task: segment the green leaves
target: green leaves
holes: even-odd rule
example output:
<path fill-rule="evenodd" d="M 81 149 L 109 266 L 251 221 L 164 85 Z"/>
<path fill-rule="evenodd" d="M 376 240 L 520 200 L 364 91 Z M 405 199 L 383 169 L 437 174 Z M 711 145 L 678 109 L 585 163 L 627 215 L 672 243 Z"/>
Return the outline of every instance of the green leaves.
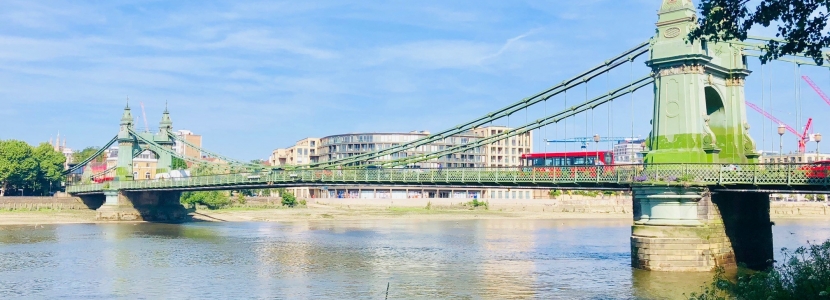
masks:
<path fill-rule="evenodd" d="M 184 170 L 188 168 L 187 164 L 186 163 L 183 159 L 176 157 L 172 157 L 172 167 L 171 165 L 172 170 Z"/>
<path fill-rule="evenodd" d="M 688 37 L 692 41 L 703 39 L 716 42 L 726 40 L 745 40 L 750 29 L 757 24 L 766 27 L 778 22 L 776 36 L 777 40 L 770 40 L 761 58 L 762 64 L 786 55 L 802 54 L 813 59 L 818 65 L 822 65 L 828 54 L 822 52 L 822 48 L 830 47 L 830 32 L 823 32 L 828 21 L 830 1 L 822 0 L 764 0 L 751 12 L 747 7 L 748 0 L 701 0 L 699 8 L 703 17 L 698 20 L 698 27 L 691 31 Z"/>
<path fill-rule="evenodd" d="M 721 268 L 717 271 L 710 286 L 705 286 L 701 294 L 692 293 L 689 299 L 825 299 L 830 293 L 830 240 L 820 244 L 809 244 L 792 251 L 785 249 L 781 250 L 783 258 L 781 263 L 764 272 L 739 273 L 737 280 L 727 277 Z"/>
<path fill-rule="evenodd" d="M 0 191 L 0 195 L 5 195 L 5 192 L 11 189 L 22 189 L 36 195 L 47 195 L 51 187 L 57 187 L 64 178 L 62 174 L 64 167 L 65 158 L 63 154 L 55 151 L 51 145 L 44 143 L 35 148 L 22 141 L 14 140 L 0 141 Z"/>
<path fill-rule="evenodd" d="M 198 204 L 203 205 L 211 209 L 218 209 L 230 205 L 231 201 L 227 193 L 223 191 L 201 191 L 197 192 L 183 192 L 179 202 L 187 206 L 192 207 Z"/>
<path fill-rule="evenodd" d="M 82 162 L 97 152 L 97 151 L 101 149 L 97 147 L 87 147 L 82 150 L 77 152 L 73 152 L 73 158 L 72 158 L 74 163 L 78 163 Z M 104 162 L 105 158 L 102 154 L 101 156 L 97 157 L 92 161 L 94 162 Z"/>

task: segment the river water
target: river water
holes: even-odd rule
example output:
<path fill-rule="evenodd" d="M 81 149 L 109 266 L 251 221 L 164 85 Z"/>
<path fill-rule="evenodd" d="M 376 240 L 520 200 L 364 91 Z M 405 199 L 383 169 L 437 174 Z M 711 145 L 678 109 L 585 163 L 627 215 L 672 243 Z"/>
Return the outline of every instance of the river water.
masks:
<path fill-rule="evenodd" d="M 682 293 L 694 291 L 712 276 L 708 273 L 663 273 L 635 270 L 630 267 L 630 220 L 483 220 L 449 221 L 396 219 L 392 220 L 343 221 L 337 220 L 282 223 L 97 224 L 0 226 L 0 299 L 111 299 L 384 299 L 388 287 L 388 299 L 665 299 L 682 298 Z M 780 221 L 773 227 L 775 248 L 804 246 L 807 240 L 824 240 L 830 237 L 830 223 L 825 220 L 810 221 Z"/>

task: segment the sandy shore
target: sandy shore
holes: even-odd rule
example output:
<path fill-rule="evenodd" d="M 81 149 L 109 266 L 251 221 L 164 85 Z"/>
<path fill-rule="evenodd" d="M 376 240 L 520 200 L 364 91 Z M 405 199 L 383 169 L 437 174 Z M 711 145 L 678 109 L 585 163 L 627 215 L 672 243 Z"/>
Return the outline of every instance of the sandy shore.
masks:
<path fill-rule="evenodd" d="M 617 219 L 633 220 L 631 211 L 621 211 L 618 205 L 600 206 L 569 210 L 566 205 L 559 204 L 557 209 L 543 202 L 516 203 L 512 202 L 492 203 L 488 210 L 481 207 L 474 209 L 463 206 L 459 202 L 451 203 L 437 203 L 429 209 L 424 204 L 408 202 L 406 206 L 397 204 L 368 202 L 364 203 L 327 203 L 321 202 L 309 203 L 307 207 L 289 208 L 233 208 L 214 210 L 197 210 L 191 214 L 194 221 L 224 222 L 286 222 L 306 220 L 372 220 L 395 219 L 440 220 L 494 219 Z M 79 223 L 106 223 L 95 219 L 97 212 L 90 210 L 38 210 L 32 211 L 0 210 L 0 225 L 25 225 Z M 789 210 L 782 211 L 774 207 L 772 220 L 813 219 L 830 219 L 829 215 L 810 215 L 794 214 Z"/>
<path fill-rule="evenodd" d="M 321 204 L 309 204 L 309 207 L 288 209 L 269 209 L 247 210 L 236 209 L 208 210 L 199 210 L 192 214 L 194 219 L 206 221 L 227 221 L 231 222 L 248 221 L 259 221 L 272 222 L 323 219 L 362 220 L 394 219 L 445 220 L 486 219 L 578 219 L 582 218 L 605 219 L 631 219 L 632 215 L 624 213 L 573 213 L 530 211 L 509 211 L 487 210 L 480 208 L 473 210 L 462 208 L 437 208 L 427 209 L 423 207 L 393 207 L 389 208 L 377 207 L 338 207 Z"/>
<path fill-rule="evenodd" d="M 35 211 L 0 211 L 0 225 L 27 225 L 50 224 L 90 223 L 96 223 L 96 212 L 92 210 L 37 210 Z"/>
<path fill-rule="evenodd" d="M 335 220 L 369 220 L 392 219 L 449 220 L 484 219 L 577 219 L 582 218 L 605 219 L 631 219 L 631 215 L 622 213 L 597 213 L 521 211 L 508 211 L 486 210 L 482 208 L 471 210 L 462 207 L 454 208 L 438 208 L 428 209 L 421 207 L 370 207 L 364 206 L 338 207 L 321 204 L 309 204 L 308 207 L 288 208 L 234 208 L 214 210 L 197 210 L 191 214 L 194 221 L 225 222 L 277 222 L 322 219 Z M 68 224 L 73 223 L 108 223 L 95 220 L 96 212 L 91 210 L 42 210 L 40 211 L 0 211 L 0 225 Z"/>

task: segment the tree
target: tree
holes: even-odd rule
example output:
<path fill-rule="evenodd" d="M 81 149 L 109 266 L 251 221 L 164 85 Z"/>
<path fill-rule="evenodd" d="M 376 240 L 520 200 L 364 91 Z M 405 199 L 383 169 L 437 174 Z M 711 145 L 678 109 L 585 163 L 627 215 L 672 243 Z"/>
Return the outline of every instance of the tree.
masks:
<path fill-rule="evenodd" d="M 33 191 L 39 191 L 41 195 L 47 194 L 51 192 L 52 186 L 59 186 L 64 177 L 63 172 L 66 158 L 62 153 L 55 151 L 53 147 L 47 143 L 41 143 L 38 147 L 34 148 L 32 153 L 35 160 L 38 164 L 37 179 L 31 183 Z"/>
<path fill-rule="evenodd" d="M 293 207 L 297 205 L 296 197 L 291 193 L 286 192 L 281 194 L 282 199 L 280 203 L 284 206 Z"/>
<path fill-rule="evenodd" d="M 100 150 L 100 148 L 96 147 L 87 147 L 80 151 L 78 151 L 73 153 L 73 162 L 76 163 L 80 163 L 82 162 Z M 100 155 L 93 160 L 93 162 L 103 162 L 106 158 L 102 155 Z"/>
<path fill-rule="evenodd" d="M 703 39 L 716 42 L 726 40 L 746 40 L 750 29 L 755 25 L 770 26 L 774 21 L 779 22 L 776 36 L 779 40 L 770 40 L 767 44 L 761 59 L 762 64 L 782 56 L 802 53 L 811 58 L 819 65 L 823 65 L 824 59 L 830 59 L 830 54 L 822 52 L 822 48 L 830 47 L 830 32 L 822 32 L 827 25 L 830 6 L 830 1 L 824 0 L 763 0 L 752 12 L 747 7 L 748 0 L 701 0 L 699 8 L 703 17 L 698 20 L 698 27 L 691 31 L 688 37 L 692 41 Z"/>
<path fill-rule="evenodd" d="M 183 159 L 176 157 L 172 157 L 172 162 L 171 166 L 172 170 L 183 170 L 188 168 L 187 164 L 186 163 Z"/>
<path fill-rule="evenodd" d="M 223 191 L 199 191 L 197 192 L 184 192 L 180 198 L 180 202 L 187 205 L 191 207 L 197 204 L 205 205 L 210 209 L 216 209 L 224 207 L 231 204 L 231 201 L 227 193 Z"/>
<path fill-rule="evenodd" d="M 0 196 L 4 196 L 7 190 L 11 188 L 22 188 L 37 178 L 38 164 L 32 155 L 32 148 L 26 142 L 15 140 L 0 141 Z"/>

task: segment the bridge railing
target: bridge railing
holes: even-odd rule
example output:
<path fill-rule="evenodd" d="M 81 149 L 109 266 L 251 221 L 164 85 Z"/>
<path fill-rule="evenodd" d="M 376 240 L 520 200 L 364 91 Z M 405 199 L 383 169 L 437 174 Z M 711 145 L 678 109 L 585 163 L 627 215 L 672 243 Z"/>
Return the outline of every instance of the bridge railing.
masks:
<path fill-rule="evenodd" d="M 458 184 L 481 185 L 597 185 L 676 184 L 717 185 L 820 185 L 827 186 L 830 182 L 830 165 L 809 164 L 665 164 L 551 167 L 458 168 L 430 169 L 349 169 L 336 170 L 312 169 L 284 170 L 256 173 L 229 174 L 167 179 L 128 181 L 116 181 L 99 184 L 72 185 L 67 187 L 68 193 L 82 193 L 113 189 L 124 190 L 248 186 L 264 186 L 276 184 L 328 183 L 383 184 Z"/>

